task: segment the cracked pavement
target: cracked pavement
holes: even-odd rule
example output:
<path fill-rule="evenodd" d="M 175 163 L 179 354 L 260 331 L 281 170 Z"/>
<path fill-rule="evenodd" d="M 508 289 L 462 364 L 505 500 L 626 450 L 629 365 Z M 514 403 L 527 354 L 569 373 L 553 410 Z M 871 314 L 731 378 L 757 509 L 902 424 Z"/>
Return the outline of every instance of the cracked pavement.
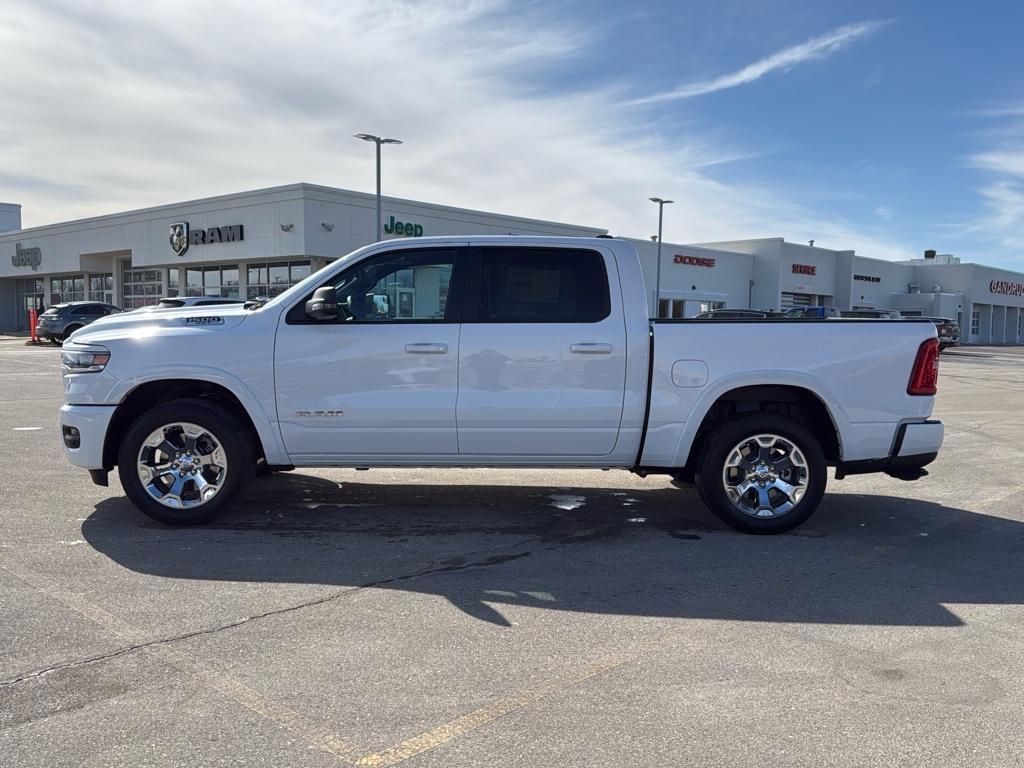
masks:
<path fill-rule="evenodd" d="M 1024 489 L 1013 471 L 1023 416 L 1014 396 L 1024 383 L 1024 349 L 971 348 L 943 354 L 937 415 L 947 423 L 947 443 L 929 478 L 914 484 L 869 475 L 833 483 L 819 513 L 791 535 L 759 539 L 725 530 L 703 509 L 694 491 L 620 472 L 459 470 L 298 471 L 256 481 L 242 504 L 210 527 L 167 529 L 134 512 L 116 485 L 99 489 L 63 461 L 54 418 L 60 398 L 56 351 L 0 341 L 0 460 L 4 509 L 0 544 L 0 766 L 644 765 L 1017 765 L 1024 746 L 1019 724 L 1024 708 L 1024 514 L 1016 500 Z"/>

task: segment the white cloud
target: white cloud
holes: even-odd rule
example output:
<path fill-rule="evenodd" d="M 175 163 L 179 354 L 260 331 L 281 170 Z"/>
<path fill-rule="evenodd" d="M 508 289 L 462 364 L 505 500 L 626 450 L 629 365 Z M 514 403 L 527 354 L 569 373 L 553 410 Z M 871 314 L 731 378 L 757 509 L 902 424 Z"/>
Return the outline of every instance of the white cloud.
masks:
<path fill-rule="evenodd" d="M 667 195 L 678 201 L 666 215 L 665 240 L 687 242 L 779 234 L 888 258 L 905 258 L 910 250 L 861 232 L 846 222 L 832 222 L 786 199 L 778 188 L 715 182 L 706 169 L 751 154 L 698 136 L 658 135 L 635 109 L 622 108 L 623 85 L 584 92 L 553 92 L 537 87 L 543 76 L 596 50 L 600 30 L 588 35 L 544 6 L 477 0 L 409 4 L 395 0 L 347 0 L 343 3 L 289 2 L 110 2 L 86 6 L 74 0 L 18 2 L 0 18 L 0 97 L 9 117 L 1 123 L 0 199 L 24 203 L 25 226 L 298 181 L 369 191 L 373 186 L 372 148 L 350 136 L 362 130 L 401 138 L 407 143 L 384 150 L 384 194 L 486 210 L 607 227 L 619 235 L 646 236 L 657 221 L 650 195 Z M 868 27 L 857 25 L 814 43 L 804 56 L 822 55 L 868 33 Z"/>
<path fill-rule="evenodd" d="M 632 100 L 629 105 L 642 105 L 690 98 L 748 84 L 775 71 L 787 71 L 804 62 L 823 58 L 877 31 L 888 23 L 884 21 L 866 21 L 840 27 L 820 36 L 782 50 L 731 73 L 705 81 L 687 84 L 671 90 Z"/>
<path fill-rule="evenodd" d="M 978 190 L 984 205 L 984 212 L 968 224 L 964 231 L 982 242 L 996 243 L 1004 251 L 1015 253 L 1018 260 L 1024 248 L 1024 146 L 1005 145 L 979 152 L 968 158 L 968 165 L 985 172 L 990 180 Z M 1024 111 L 1006 109 L 999 112 L 998 116 L 1024 115 Z"/>
<path fill-rule="evenodd" d="M 893 212 L 891 207 L 883 206 L 879 206 L 874 209 L 874 213 L 881 219 L 888 220 L 892 218 Z"/>
<path fill-rule="evenodd" d="M 1001 149 L 978 153 L 970 157 L 970 164 L 974 167 L 1002 174 L 1024 176 L 1024 148 L 1019 149 Z"/>

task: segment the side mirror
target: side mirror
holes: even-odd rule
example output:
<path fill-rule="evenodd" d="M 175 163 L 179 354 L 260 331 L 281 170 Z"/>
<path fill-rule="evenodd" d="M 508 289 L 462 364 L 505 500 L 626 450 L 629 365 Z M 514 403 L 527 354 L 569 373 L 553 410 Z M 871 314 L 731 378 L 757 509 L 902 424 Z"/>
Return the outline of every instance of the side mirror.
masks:
<path fill-rule="evenodd" d="M 315 291 L 312 298 L 306 302 L 305 309 L 306 315 L 313 320 L 324 321 L 336 320 L 340 317 L 335 287 L 329 286 L 324 286 Z"/>

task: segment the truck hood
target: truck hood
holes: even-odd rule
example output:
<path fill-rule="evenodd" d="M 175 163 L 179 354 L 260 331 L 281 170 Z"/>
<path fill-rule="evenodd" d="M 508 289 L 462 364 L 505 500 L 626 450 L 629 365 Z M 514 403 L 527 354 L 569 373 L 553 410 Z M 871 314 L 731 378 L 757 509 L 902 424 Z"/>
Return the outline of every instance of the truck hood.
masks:
<path fill-rule="evenodd" d="M 188 334 L 198 332 L 213 332 L 231 329 L 241 324 L 252 313 L 239 305 L 227 305 L 158 310 L 147 312 L 125 312 L 99 319 L 72 334 L 71 340 L 77 344 L 101 343 L 107 340 L 135 338 L 142 339 L 157 336 Z"/>

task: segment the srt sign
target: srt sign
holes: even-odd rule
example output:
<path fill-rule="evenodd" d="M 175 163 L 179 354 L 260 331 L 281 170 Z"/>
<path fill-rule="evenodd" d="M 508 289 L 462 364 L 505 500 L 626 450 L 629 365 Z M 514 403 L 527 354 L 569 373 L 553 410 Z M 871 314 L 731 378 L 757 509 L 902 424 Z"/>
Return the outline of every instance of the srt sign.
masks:
<path fill-rule="evenodd" d="M 170 224 L 169 241 L 172 251 L 177 255 L 182 257 L 191 245 L 201 245 L 241 241 L 245 238 L 242 224 L 220 227 L 211 227 L 207 229 L 190 230 L 188 221 L 183 221 Z"/>

